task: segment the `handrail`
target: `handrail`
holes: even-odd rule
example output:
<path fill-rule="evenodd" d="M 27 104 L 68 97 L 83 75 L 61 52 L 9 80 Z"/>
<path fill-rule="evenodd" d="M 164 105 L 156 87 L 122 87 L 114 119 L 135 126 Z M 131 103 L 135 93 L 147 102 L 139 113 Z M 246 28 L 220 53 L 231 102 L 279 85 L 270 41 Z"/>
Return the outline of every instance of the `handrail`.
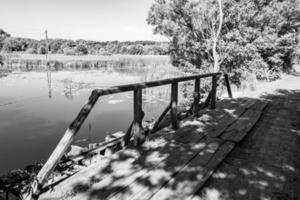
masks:
<path fill-rule="evenodd" d="M 141 145 L 145 140 L 145 135 L 143 134 L 142 121 L 143 116 L 142 105 L 142 89 L 147 88 L 171 84 L 171 101 L 166 111 L 160 116 L 158 121 L 154 123 L 156 128 L 164 116 L 170 110 L 173 128 L 177 128 L 178 125 L 177 120 L 177 110 L 178 88 L 178 83 L 186 81 L 195 80 L 195 84 L 193 110 L 194 116 L 197 116 L 199 107 L 198 105 L 200 100 L 200 79 L 203 78 L 212 77 L 212 89 L 209 96 L 210 96 L 206 101 L 211 103 L 211 108 L 215 109 L 216 94 L 217 82 L 222 73 L 209 73 L 207 74 L 203 74 L 187 76 L 147 82 L 124 85 L 116 86 L 105 89 L 94 89 L 89 97 L 88 101 L 82 108 L 77 116 L 69 126 L 62 138 L 40 171 L 32 184 L 30 193 L 23 198 L 27 200 L 37 199 L 43 186 L 54 169 L 72 142 L 76 134 L 79 130 L 100 96 L 132 91 L 134 92 L 134 119 L 132 125 L 133 129 L 134 145 Z M 229 96 L 232 97 L 230 89 L 228 88 Z M 226 79 L 226 86 L 229 87 L 229 83 Z M 131 135 L 125 135 L 126 138 L 131 137 Z M 228 80 L 228 75 L 224 77 Z"/>

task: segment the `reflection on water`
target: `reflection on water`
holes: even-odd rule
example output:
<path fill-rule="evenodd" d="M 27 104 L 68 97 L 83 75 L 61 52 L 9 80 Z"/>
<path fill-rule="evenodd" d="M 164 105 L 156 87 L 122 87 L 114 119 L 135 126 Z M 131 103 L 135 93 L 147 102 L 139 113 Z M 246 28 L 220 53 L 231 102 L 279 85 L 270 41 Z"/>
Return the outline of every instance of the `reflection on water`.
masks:
<path fill-rule="evenodd" d="M 5 173 L 11 169 L 18 168 L 22 168 L 29 164 L 39 161 L 44 162 L 53 150 L 69 124 L 77 114 L 89 96 L 92 89 L 97 88 L 105 88 L 110 86 L 148 81 L 180 76 L 182 73 L 171 67 L 165 67 L 157 66 L 155 67 L 148 67 L 138 68 L 80 71 L 61 71 L 48 73 L 46 72 L 14 72 L 5 77 L 0 78 L 0 174 Z M 108 134 L 122 130 L 126 131 L 133 118 L 132 110 L 133 106 L 132 92 L 101 97 L 93 110 L 76 137 L 75 143 L 86 146 L 88 142 L 99 142 Z M 166 106 L 170 97 L 170 86 L 162 86 L 143 90 L 143 108 L 146 114 L 144 120 L 148 120 L 158 116 Z"/>

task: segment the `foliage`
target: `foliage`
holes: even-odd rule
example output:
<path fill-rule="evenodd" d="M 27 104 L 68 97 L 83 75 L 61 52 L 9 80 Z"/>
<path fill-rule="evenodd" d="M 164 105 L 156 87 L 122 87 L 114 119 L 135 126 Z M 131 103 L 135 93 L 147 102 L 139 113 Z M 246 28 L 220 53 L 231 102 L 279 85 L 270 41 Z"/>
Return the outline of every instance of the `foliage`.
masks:
<path fill-rule="evenodd" d="M 28 48 L 26 51 L 26 53 L 33 54 L 37 54 L 37 50 L 34 48 Z"/>
<path fill-rule="evenodd" d="M 76 46 L 75 51 L 77 55 L 87 55 L 88 54 L 88 50 L 86 46 L 87 45 L 82 44 L 78 44 L 80 45 Z"/>
<path fill-rule="evenodd" d="M 47 52 L 47 50 L 45 46 L 41 46 L 39 47 L 37 52 L 39 53 L 37 54 L 46 54 Z"/>
<path fill-rule="evenodd" d="M 2 29 L 0 29 L 0 51 L 2 49 L 4 42 L 5 39 L 11 36 L 9 35 L 11 34 L 9 34 Z"/>
<path fill-rule="evenodd" d="M 166 42 L 142 41 L 127 41 L 123 42 L 117 41 L 108 41 L 100 42 L 96 41 L 76 40 L 76 41 L 64 39 L 49 39 L 48 41 L 49 53 L 53 54 L 84 55 L 88 54 L 101 55 L 121 54 L 142 55 L 166 55 L 168 52 L 168 46 Z M 39 49 L 44 49 L 46 46 L 46 40 L 37 40 L 26 38 L 20 38 L 10 37 L 10 35 L 0 29 L 0 48 L 5 52 L 24 52 L 29 49 L 35 49 L 35 51 L 39 53 Z M 30 52 L 34 52 L 34 50 L 30 50 Z"/>
<path fill-rule="evenodd" d="M 74 49 L 69 47 L 65 47 L 63 50 L 64 54 L 67 55 L 76 55 L 76 53 Z"/>
<path fill-rule="evenodd" d="M 257 79 L 265 79 L 269 80 L 278 78 L 281 71 L 288 71 L 291 69 L 296 47 L 299 42 L 297 38 L 299 34 L 300 9 L 298 0 L 264 0 L 260 1 L 254 0 L 247 0 L 243 1 L 235 0 L 223 0 L 223 9 L 224 17 L 220 40 L 218 43 L 218 51 L 222 62 L 221 66 L 221 70 L 231 73 L 236 84 L 240 84 L 242 78 L 247 76 L 248 72 L 255 74 Z M 212 0 L 156 0 L 149 12 L 147 20 L 149 24 L 154 26 L 154 33 L 165 35 L 170 39 L 170 46 L 172 62 L 178 66 L 193 67 L 197 67 L 204 71 L 208 71 L 212 63 L 212 58 L 211 41 L 204 36 L 209 30 L 209 21 L 201 20 L 207 16 L 214 16 L 215 10 L 217 10 L 217 2 Z"/>

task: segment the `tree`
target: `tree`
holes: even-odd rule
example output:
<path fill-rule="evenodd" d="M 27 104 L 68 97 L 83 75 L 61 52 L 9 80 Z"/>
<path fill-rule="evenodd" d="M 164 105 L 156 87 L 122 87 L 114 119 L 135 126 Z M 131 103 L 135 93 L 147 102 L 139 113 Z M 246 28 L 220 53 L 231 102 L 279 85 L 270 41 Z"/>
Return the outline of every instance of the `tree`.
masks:
<path fill-rule="evenodd" d="M 8 52 L 21 51 L 22 49 L 22 43 L 17 39 L 19 38 L 14 38 L 10 37 L 8 38 L 7 38 L 4 40 L 3 51 Z"/>
<path fill-rule="evenodd" d="M 248 72 L 254 74 L 257 78 L 264 79 L 270 79 L 278 77 L 279 72 L 290 68 L 298 40 L 300 15 L 299 0 L 264 0 L 260 1 L 256 0 L 222 0 L 223 21 L 223 25 L 220 30 L 221 17 L 216 17 L 220 13 L 220 1 L 214 0 L 156 0 L 149 12 L 147 22 L 154 27 L 154 33 L 167 36 L 170 40 L 170 44 L 169 48 L 173 64 L 177 66 L 197 67 L 201 67 L 202 71 L 208 71 L 213 62 L 218 60 L 222 71 L 229 71 L 238 84 L 240 78 L 247 78 Z"/>
<path fill-rule="evenodd" d="M 38 54 L 43 54 L 43 55 L 47 53 L 47 50 L 45 46 L 40 46 L 38 49 Z"/>
<path fill-rule="evenodd" d="M 11 36 L 9 35 L 11 34 L 9 34 L 2 29 L 0 29 L 0 50 L 1 50 L 4 44 L 3 44 L 5 39 Z"/>
<path fill-rule="evenodd" d="M 75 50 L 76 54 L 80 55 L 84 55 L 88 54 L 88 50 L 86 46 L 82 44 L 78 44 L 80 45 L 76 46 Z"/>

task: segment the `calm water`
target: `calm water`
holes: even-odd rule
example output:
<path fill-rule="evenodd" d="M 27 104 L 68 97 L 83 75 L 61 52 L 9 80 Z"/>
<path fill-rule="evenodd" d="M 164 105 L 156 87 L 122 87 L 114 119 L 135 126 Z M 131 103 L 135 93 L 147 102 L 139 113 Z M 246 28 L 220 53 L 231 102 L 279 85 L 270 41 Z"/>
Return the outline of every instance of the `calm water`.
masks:
<path fill-rule="evenodd" d="M 14 168 L 23 168 L 27 165 L 39 161 L 44 162 L 49 156 L 64 133 L 67 127 L 77 114 L 87 99 L 93 88 L 105 88 L 110 86 L 162 79 L 172 77 L 180 76 L 182 73 L 171 67 L 164 68 L 160 67 L 146 67 L 135 69 L 111 69 L 104 71 L 60 71 L 51 73 L 51 79 L 47 77 L 46 72 L 14 72 L 5 77 L 0 78 L 0 175 Z M 107 134 L 113 133 L 121 130 L 126 131 L 133 118 L 132 111 L 132 92 L 113 95 L 99 98 L 98 102 L 88 118 L 77 135 L 74 144 L 85 146 L 87 144 L 83 141 L 99 142 L 103 140 Z M 150 89 L 143 90 L 143 108 L 146 114 L 145 119 L 150 119 L 159 115 L 168 103 L 170 95 L 169 87 L 164 86 Z"/>

